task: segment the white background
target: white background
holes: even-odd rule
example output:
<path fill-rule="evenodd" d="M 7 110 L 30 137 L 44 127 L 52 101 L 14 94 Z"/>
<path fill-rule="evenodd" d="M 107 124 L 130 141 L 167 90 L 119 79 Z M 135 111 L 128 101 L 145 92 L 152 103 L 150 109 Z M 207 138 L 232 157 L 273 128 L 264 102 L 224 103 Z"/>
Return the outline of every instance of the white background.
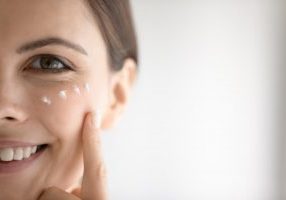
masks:
<path fill-rule="evenodd" d="M 281 73 L 279 61 L 282 25 L 282 16 L 280 12 L 284 4 L 274 0 L 208 0 L 176 0 L 171 1 L 157 0 L 133 0 L 132 2 L 140 48 L 140 72 L 127 109 L 116 127 L 103 135 L 103 150 L 108 170 L 110 198 L 118 200 L 267 200 L 285 199 L 279 197 L 282 179 L 279 142 L 280 130 L 278 126 L 279 110 L 279 88 Z"/>

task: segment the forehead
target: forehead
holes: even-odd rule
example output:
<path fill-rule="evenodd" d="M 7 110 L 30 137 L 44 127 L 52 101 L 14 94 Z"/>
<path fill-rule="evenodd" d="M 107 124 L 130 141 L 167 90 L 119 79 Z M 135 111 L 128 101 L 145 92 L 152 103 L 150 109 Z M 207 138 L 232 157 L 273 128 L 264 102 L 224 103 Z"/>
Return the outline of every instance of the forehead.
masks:
<path fill-rule="evenodd" d="M 24 41 L 31 40 L 47 36 L 61 36 L 61 37 L 76 41 L 84 46 L 91 42 L 89 37 L 99 35 L 99 31 L 91 13 L 85 5 L 83 0 L 8 0 L 0 0 L 0 38 L 3 47 L 7 41 L 6 46 L 12 46 L 21 43 Z M 0 50 L 1 52 L 1 45 Z"/>

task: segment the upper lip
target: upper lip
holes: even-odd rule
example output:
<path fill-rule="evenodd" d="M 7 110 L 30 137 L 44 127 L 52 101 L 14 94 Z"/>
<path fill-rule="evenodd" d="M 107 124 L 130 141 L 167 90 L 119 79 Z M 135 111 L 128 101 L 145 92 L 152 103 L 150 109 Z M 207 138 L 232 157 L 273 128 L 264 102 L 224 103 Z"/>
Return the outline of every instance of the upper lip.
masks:
<path fill-rule="evenodd" d="M 39 144 L 35 143 L 22 141 L 10 140 L 0 140 L 0 148 L 5 148 L 9 147 L 13 148 L 18 147 L 23 147 L 36 146 L 41 144 L 37 143 Z"/>

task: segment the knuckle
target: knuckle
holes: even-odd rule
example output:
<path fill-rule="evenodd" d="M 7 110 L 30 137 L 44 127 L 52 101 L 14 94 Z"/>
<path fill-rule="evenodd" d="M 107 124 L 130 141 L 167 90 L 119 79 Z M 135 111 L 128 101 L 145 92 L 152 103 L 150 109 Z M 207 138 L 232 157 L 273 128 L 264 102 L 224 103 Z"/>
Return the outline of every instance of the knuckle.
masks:
<path fill-rule="evenodd" d="M 51 195 L 56 194 L 59 192 L 59 189 L 53 186 L 48 188 L 47 188 L 45 193 L 48 194 L 53 194 Z"/>
<path fill-rule="evenodd" d="M 44 190 L 45 191 L 41 194 L 40 199 L 40 200 L 44 200 L 51 199 L 49 198 L 58 192 L 58 189 L 56 187 L 52 186 L 53 187 L 50 187 Z"/>

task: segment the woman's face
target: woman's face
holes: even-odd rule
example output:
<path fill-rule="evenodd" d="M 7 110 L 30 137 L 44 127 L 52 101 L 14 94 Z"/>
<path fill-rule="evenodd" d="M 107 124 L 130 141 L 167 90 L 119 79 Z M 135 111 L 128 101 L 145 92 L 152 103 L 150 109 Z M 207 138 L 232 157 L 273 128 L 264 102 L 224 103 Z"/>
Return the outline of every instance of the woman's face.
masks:
<path fill-rule="evenodd" d="M 21 159 L 21 153 L 28 154 L 29 146 L 48 144 L 48 146 L 38 153 L 33 154 L 28 158 L 22 160 L 9 162 L 0 161 L 0 189 L 1 199 L 35 199 L 44 188 L 53 185 L 67 190 L 80 180 L 83 170 L 81 144 L 81 129 L 84 116 L 89 111 L 98 109 L 105 113 L 110 103 L 110 84 L 113 75 L 108 68 L 106 48 L 95 21 L 83 1 L 73 0 L 47 0 L 43 1 L 35 0 L 0 0 L 0 133 L 0 144 L 1 154 L 4 159 L 11 160 L 11 155 L 15 159 Z"/>

